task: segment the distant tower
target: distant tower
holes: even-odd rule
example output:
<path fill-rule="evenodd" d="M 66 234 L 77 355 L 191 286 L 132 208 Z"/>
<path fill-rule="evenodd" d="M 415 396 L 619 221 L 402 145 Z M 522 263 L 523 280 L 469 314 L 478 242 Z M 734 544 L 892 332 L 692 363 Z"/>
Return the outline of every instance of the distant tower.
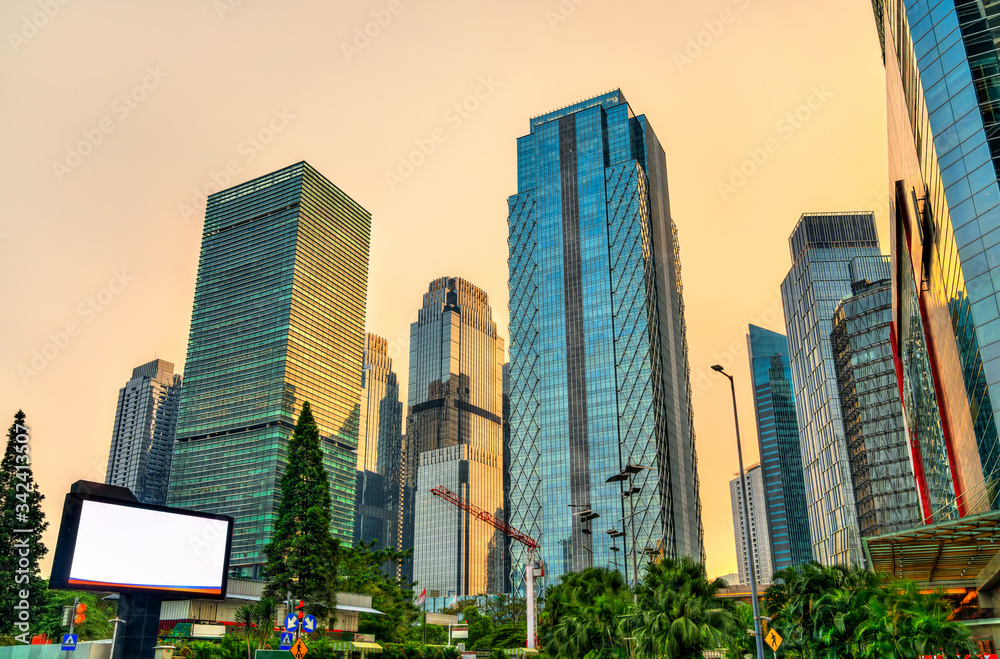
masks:
<path fill-rule="evenodd" d="M 179 411 L 176 450 L 168 499 L 171 506 L 234 516 L 235 524 L 230 566 L 233 573 L 244 578 L 263 578 L 264 549 L 274 533 L 288 443 L 304 402 L 309 402 L 318 427 L 331 496 L 331 534 L 346 544 L 353 541 L 359 415 L 371 214 L 309 164 L 302 162 L 208 196 L 185 369 L 185 384 Z"/>
<path fill-rule="evenodd" d="M 503 535 L 482 521 L 430 494 L 430 490 L 440 484 L 478 507 L 492 512 L 498 517 L 504 517 L 502 395 L 503 340 L 498 336 L 486 293 L 463 278 L 442 277 L 431 282 L 416 323 L 411 324 L 408 402 L 406 483 L 410 493 L 414 558 L 413 577 L 423 589 L 438 590 L 442 596 L 465 596 L 503 592 Z"/>
<path fill-rule="evenodd" d="M 133 369 L 132 376 L 119 393 L 105 483 L 128 488 L 140 502 L 159 505 L 165 504 L 176 430 L 178 405 L 182 386 L 182 376 L 173 374 L 173 363 L 158 359 Z"/>
<path fill-rule="evenodd" d="M 388 341 L 371 333 L 366 333 L 365 342 L 363 383 L 361 394 L 354 523 L 354 543 L 378 541 L 377 547 L 396 547 L 398 535 L 398 505 L 399 481 L 402 470 L 401 462 L 402 404 L 399 399 L 399 386 L 388 352 Z"/>
<path fill-rule="evenodd" d="M 899 384 L 896 373 L 891 339 L 892 303 L 891 266 L 889 257 L 855 258 L 851 263 L 852 294 L 838 305 L 833 317 L 832 345 L 858 516 L 859 530 L 862 537 L 885 534 L 909 529 L 922 523 L 919 500 L 903 418 Z M 943 468 L 944 488 L 950 484 L 950 475 Z"/>
<path fill-rule="evenodd" d="M 764 485 L 768 533 L 774 573 L 813 560 L 799 435 L 786 336 L 750 324 L 747 337 L 762 474 Z"/>
<path fill-rule="evenodd" d="M 749 526 L 755 573 L 759 584 L 770 584 L 773 575 L 772 568 L 773 562 L 769 534 L 767 530 L 766 499 L 763 473 L 759 464 L 750 466 L 745 472 L 747 484 L 747 493 L 749 516 Z M 738 477 L 730 481 L 731 500 L 738 566 L 739 584 L 750 584 L 750 577 L 746 539 L 747 530 L 743 523 L 743 514 L 740 478 Z"/>
<path fill-rule="evenodd" d="M 830 335 L 834 309 L 842 298 L 851 294 L 850 262 L 858 256 L 880 256 L 874 216 L 871 212 L 803 213 L 789 240 L 792 266 L 781 287 L 799 429 L 813 558 L 826 565 L 843 564 L 863 565 L 863 558 L 847 449 L 838 393 Z"/>

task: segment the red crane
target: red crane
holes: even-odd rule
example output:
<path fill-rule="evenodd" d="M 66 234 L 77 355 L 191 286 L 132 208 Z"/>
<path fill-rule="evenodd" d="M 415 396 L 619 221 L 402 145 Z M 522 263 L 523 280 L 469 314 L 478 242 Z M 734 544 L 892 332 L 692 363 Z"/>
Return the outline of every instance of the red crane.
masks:
<path fill-rule="evenodd" d="M 441 485 L 430 490 L 433 495 L 437 496 L 489 524 L 506 535 L 522 543 L 532 552 L 536 551 L 541 548 L 537 541 L 514 528 L 494 515 L 468 502 Z"/>
<path fill-rule="evenodd" d="M 443 486 L 439 486 L 430 490 L 432 494 L 450 503 L 492 526 L 506 535 L 524 544 L 528 549 L 528 561 L 525 567 L 526 600 L 527 606 L 527 647 L 534 649 L 537 645 L 535 610 L 535 599 L 534 578 L 544 576 L 544 564 L 543 560 L 533 561 L 534 555 L 541 547 L 536 540 L 514 528 L 491 513 L 472 504 L 460 497 Z"/>

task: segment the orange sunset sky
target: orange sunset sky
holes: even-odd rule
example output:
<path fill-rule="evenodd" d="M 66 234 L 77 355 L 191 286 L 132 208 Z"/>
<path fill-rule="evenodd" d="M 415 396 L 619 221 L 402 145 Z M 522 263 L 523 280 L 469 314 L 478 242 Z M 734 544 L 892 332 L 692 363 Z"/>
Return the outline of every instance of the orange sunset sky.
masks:
<path fill-rule="evenodd" d="M 633 0 L 348 0 L 171 0 L 8 0 L 0 5 L 0 67 L 5 93 L 0 109 L 0 196 L 6 209 L 0 221 L 0 300 L 2 304 L 0 390 L 4 428 L 19 407 L 28 414 L 36 479 L 47 498 L 48 546 L 53 549 L 64 492 L 78 478 L 103 481 L 118 393 L 135 366 L 160 356 L 183 370 L 201 236 L 205 194 L 305 159 L 373 214 L 366 327 L 389 340 L 397 373 L 406 384 L 408 327 L 431 278 L 461 275 L 486 290 L 505 342 L 508 336 L 506 197 L 516 191 L 516 139 L 529 131 L 529 117 L 620 87 L 636 114 L 646 114 L 666 151 L 672 211 L 680 236 L 708 570 L 713 577 L 736 571 L 728 482 L 737 470 L 729 384 L 708 367 L 721 361 L 736 377 L 747 465 L 758 459 L 744 335 L 750 322 L 784 333 L 779 286 L 790 265 L 787 236 L 803 211 L 875 210 L 883 244 L 887 246 L 884 76 L 870 1 L 762 0 L 645 1 Z M 436 131 L 445 136 L 419 166 L 401 176 L 400 160 Z M 35 357 L 72 323 L 79 329 L 48 359 Z M 452 108 L 478 93 L 474 109 L 458 114 Z"/>

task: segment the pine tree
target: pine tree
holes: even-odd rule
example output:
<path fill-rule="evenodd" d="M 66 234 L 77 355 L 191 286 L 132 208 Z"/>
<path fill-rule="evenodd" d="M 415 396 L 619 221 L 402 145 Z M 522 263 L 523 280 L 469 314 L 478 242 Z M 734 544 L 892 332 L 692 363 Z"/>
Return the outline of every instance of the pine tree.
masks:
<path fill-rule="evenodd" d="M 0 574 L 0 633 L 13 632 L 26 642 L 30 641 L 31 618 L 40 616 L 46 601 L 46 584 L 41 578 L 39 562 L 48 551 L 40 538 L 48 526 L 41 508 L 43 497 L 34 479 L 31 467 L 30 436 L 24 412 L 20 410 L 15 414 L 14 422 L 8 431 L 8 439 L 3 458 L 0 462 Z"/>
<path fill-rule="evenodd" d="M 327 474 L 324 468 L 318 427 L 307 401 L 303 407 L 288 447 L 288 461 L 280 485 L 281 496 L 275 528 L 271 541 L 265 548 L 266 561 L 265 574 L 269 582 L 264 593 L 282 602 L 288 592 L 305 603 L 305 610 L 321 621 L 326 621 L 333 612 L 336 593 L 336 561 L 339 545 L 330 533 L 331 519 L 331 501 Z"/>

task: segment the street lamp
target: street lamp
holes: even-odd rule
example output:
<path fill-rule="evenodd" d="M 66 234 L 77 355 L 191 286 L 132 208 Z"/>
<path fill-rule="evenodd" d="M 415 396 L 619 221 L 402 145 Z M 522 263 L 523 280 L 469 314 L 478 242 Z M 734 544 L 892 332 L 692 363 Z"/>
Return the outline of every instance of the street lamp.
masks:
<path fill-rule="evenodd" d="M 737 447 L 742 497 L 742 513 L 745 541 L 750 575 L 752 604 L 754 620 L 755 636 L 758 659 L 764 659 L 763 642 L 760 623 L 760 617 L 754 561 L 754 556 L 750 536 L 749 514 L 748 505 L 746 481 L 743 465 L 738 418 L 735 388 L 733 376 L 726 373 L 721 365 L 713 365 L 711 368 L 729 379 L 731 386 L 736 432 Z"/>
<path fill-rule="evenodd" d="M 629 499 L 631 512 L 630 516 L 631 522 L 631 546 L 633 573 L 633 585 L 634 601 L 637 601 L 637 583 L 638 579 L 636 550 L 635 529 L 635 507 L 633 495 L 640 493 L 642 488 L 633 486 L 633 476 L 641 471 L 651 468 L 629 463 L 621 472 L 608 478 L 605 483 L 623 482 L 622 481 L 628 480 L 628 490 L 622 492 L 621 497 Z"/>

